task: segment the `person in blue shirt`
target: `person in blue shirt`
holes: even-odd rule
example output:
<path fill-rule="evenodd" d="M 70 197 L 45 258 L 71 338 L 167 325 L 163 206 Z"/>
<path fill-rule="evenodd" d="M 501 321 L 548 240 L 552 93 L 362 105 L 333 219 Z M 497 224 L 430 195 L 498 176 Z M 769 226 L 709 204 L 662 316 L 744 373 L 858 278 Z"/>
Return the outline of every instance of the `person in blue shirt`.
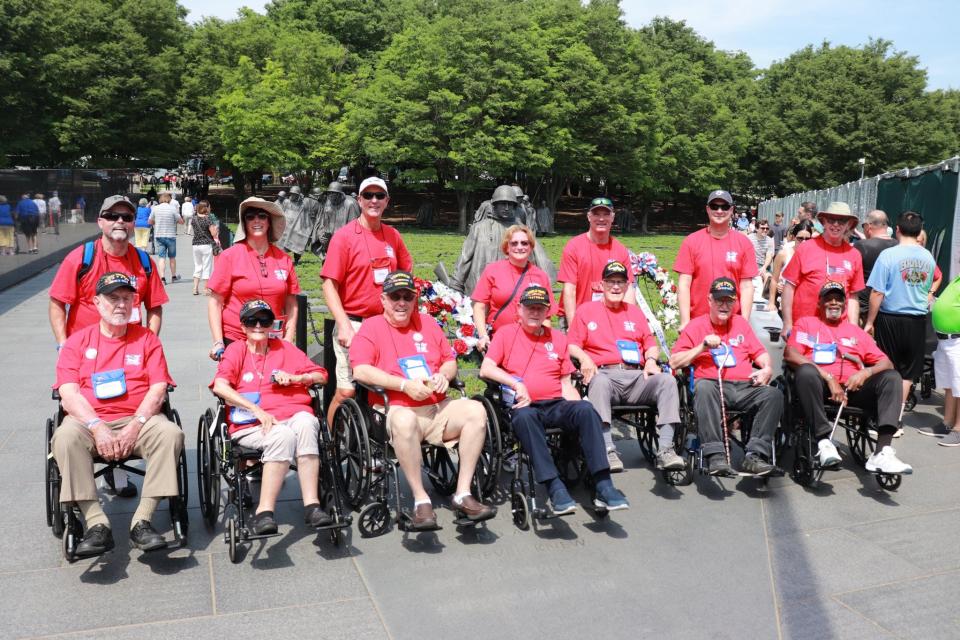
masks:
<path fill-rule="evenodd" d="M 16 208 L 16 217 L 22 231 L 27 239 L 28 253 L 38 253 L 38 246 L 37 233 L 39 225 L 39 218 L 40 214 L 38 206 L 30 197 L 30 193 L 24 193 Z"/>
<path fill-rule="evenodd" d="M 10 205 L 5 196 L 0 195 L 0 255 L 13 255 L 15 252 L 15 228 Z"/>
<path fill-rule="evenodd" d="M 146 198 L 141 198 L 138 203 L 135 221 L 135 246 L 140 249 L 147 250 L 150 243 L 150 236 L 151 226 L 149 223 L 149 218 L 151 211 L 149 204 Z"/>
<path fill-rule="evenodd" d="M 879 255 L 866 285 L 871 289 L 868 316 L 863 329 L 874 336 L 879 346 L 890 358 L 903 380 L 903 398 L 908 397 L 912 381 L 919 379 L 923 369 L 927 316 L 929 309 L 928 296 L 932 285 L 936 265 L 932 254 L 920 244 L 918 238 L 923 226 L 923 217 L 916 212 L 908 211 L 901 214 L 897 222 L 898 245 L 884 250 Z"/>

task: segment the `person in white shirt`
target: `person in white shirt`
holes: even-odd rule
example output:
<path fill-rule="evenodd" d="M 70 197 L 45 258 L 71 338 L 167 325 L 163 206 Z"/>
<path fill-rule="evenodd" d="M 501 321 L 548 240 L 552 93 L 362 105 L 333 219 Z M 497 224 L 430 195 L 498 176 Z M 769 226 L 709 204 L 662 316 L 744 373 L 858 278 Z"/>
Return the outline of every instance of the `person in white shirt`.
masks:
<path fill-rule="evenodd" d="M 193 230 L 191 224 L 191 219 L 194 214 L 194 205 L 191 198 L 187 197 L 186 196 L 184 202 L 180 208 L 181 215 L 184 220 L 185 230 L 188 235 L 193 235 Z"/>

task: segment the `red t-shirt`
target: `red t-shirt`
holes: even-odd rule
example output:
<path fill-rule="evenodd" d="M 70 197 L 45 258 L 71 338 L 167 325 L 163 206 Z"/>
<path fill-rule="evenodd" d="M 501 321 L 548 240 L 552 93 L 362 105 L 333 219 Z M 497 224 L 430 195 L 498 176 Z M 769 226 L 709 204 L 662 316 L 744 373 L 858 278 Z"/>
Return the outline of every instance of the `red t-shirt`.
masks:
<path fill-rule="evenodd" d="M 382 224 L 380 230 L 374 232 L 363 227 L 358 220 L 353 220 L 333 234 L 321 273 L 321 278 L 335 280 L 343 308 L 348 315 L 366 318 L 382 314 L 383 310 L 380 298 L 383 280 L 388 273 L 398 270 L 411 271 L 412 259 L 398 231 L 387 224 Z"/>
<path fill-rule="evenodd" d="M 99 322 L 72 333 L 60 351 L 56 368 L 56 381 L 53 388 L 59 389 L 63 384 L 72 383 L 79 384 L 81 393 L 102 420 L 108 421 L 133 415 L 152 385 L 158 383 L 173 384 L 159 338 L 147 329 L 137 325 L 130 325 L 125 336 L 121 338 L 110 338 L 101 334 Z M 91 378 L 93 374 L 122 369 L 127 390 L 121 395 L 107 399 L 97 399 Z"/>
<path fill-rule="evenodd" d="M 137 291 L 136 310 L 131 316 L 131 324 L 138 325 L 143 323 L 142 303 L 147 310 L 158 307 L 170 301 L 155 267 L 148 279 L 134 245 L 130 242 L 126 256 L 120 257 L 112 256 L 102 247 L 102 240 L 96 240 L 93 259 L 89 270 L 80 281 L 77 276 L 83 261 L 84 245 L 77 247 L 68 254 L 57 271 L 49 292 L 50 297 L 69 306 L 65 333 L 69 336 L 81 329 L 99 323 L 100 315 L 93 302 L 96 291 L 96 285 L 101 276 L 110 272 L 124 273 L 134 279 Z"/>
<path fill-rule="evenodd" d="M 651 331 L 642 311 L 634 305 L 623 303 L 618 310 L 608 309 L 602 300 L 588 303 L 579 308 L 567 336 L 568 342 L 583 349 L 597 365 L 617 364 L 623 361 L 617 345 L 618 340 L 634 341 L 639 347 L 639 365 L 644 366 L 644 352 L 649 348 L 656 345 L 656 340 Z"/>
<path fill-rule="evenodd" d="M 298 347 L 280 339 L 269 339 L 267 353 L 263 355 L 251 353 L 245 340 L 233 342 L 226 348 L 217 369 L 214 380 L 208 385 L 212 390 L 216 378 L 223 378 L 239 393 L 259 392 L 260 396 L 259 406 L 280 421 L 287 420 L 300 411 L 314 412 L 308 387 L 297 384 L 283 386 L 271 383 L 272 372 L 281 370 L 294 375 L 321 372 L 326 376 L 326 370 L 315 364 Z M 253 426 L 253 424 L 234 425 L 230 423 L 229 428 L 230 433 Z"/>
<path fill-rule="evenodd" d="M 274 245 L 270 245 L 262 260 L 254 249 L 242 241 L 223 252 L 217 259 L 207 287 L 224 298 L 222 321 L 224 338 L 235 341 L 245 341 L 246 337 L 239 320 L 240 310 L 246 302 L 256 299 L 263 299 L 270 305 L 276 318 L 285 321 L 285 307 L 287 296 L 299 293 L 300 287 L 293 263 L 289 256 Z"/>
<path fill-rule="evenodd" d="M 575 369 L 567 354 L 567 337 L 556 329 L 546 328 L 541 336 L 535 336 L 527 332 L 517 323 L 506 327 L 495 334 L 485 355 L 508 373 L 521 379 L 528 391 L 532 401 L 562 398 L 561 378 L 572 373 Z"/>
<path fill-rule="evenodd" d="M 391 375 L 407 377 L 400 363 L 400 358 L 423 357 L 431 375 L 438 373 L 444 363 L 455 360 L 455 355 L 446 336 L 431 316 L 419 312 L 407 327 L 401 329 L 390 325 L 382 314 L 364 320 L 354 338 L 349 349 L 350 363 L 353 368 L 363 364 L 371 365 Z M 445 394 L 435 393 L 421 401 L 416 401 L 400 391 L 387 390 L 388 401 L 393 405 L 413 407 L 435 404 L 445 399 Z"/>
<path fill-rule="evenodd" d="M 739 286 L 740 281 L 758 275 L 754 247 L 745 235 L 731 229 L 723 238 L 715 238 L 710 235 L 708 227 L 688 235 L 682 242 L 673 268 L 676 273 L 691 276 L 690 297 L 690 319 L 709 313 L 708 295 L 711 283 L 717 278 L 726 276 L 731 278 Z M 740 312 L 739 299 L 732 312 L 736 314 Z"/>
<path fill-rule="evenodd" d="M 838 326 L 832 327 L 816 316 L 807 316 L 798 320 L 786 344 L 799 350 L 803 356 L 813 361 L 814 343 L 837 345 L 837 353 L 832 364 L 823 364 L 817 365 L 830 373 L 843 385 L 859 368 L 856 364 L 841 358 L 841 354 L 853 355 L 860 359 L 866 366 L 871 366 L 886 358 L 886 354 L 879 348 L 871 336 L 860 328 L 847 321 L 841 321 Z"/>
<path fill-rule="evenodd" d="M 576 306 L 598 299 L 602 294 L 602 271 L 610 261 L 621 261 L 630 271 L 628 281 L 632 281 L 634 276 L 627 248 L 612 236 L 607 244 L 600 245 L 591 241 L 587 232 L 569 240 L 563 250 L 558 278 L 559 282 L 575 284 L 576 288 Z"/>
<path fill-rule="evenodd" d="M 854 247 L 845 241 L 837 248 L 826 243 L 822 236 L 818 236 L 810 241 L 801 243 L 781 275 L 782 279 L 794 285 L 795 289 L 792 309 L 794 322 L 806 316 L 816 316 L 820 289 L 827 280 L 841 282 L 845 285 L 848 298 L 865 287 L 862 264 L 862 256 Z"/>
<path fill-rule="evenodd" d="M 767 351 L 756 336 L 747 320 L 735 313 L 726 327 L 714 326 L 708 314 L 691 319 L 678 338 L 673 348 L 673 354 L 686 351 L 702 343 L 707 335 L 716 334 L 721 338 L 722 343 L 729 346 L 735 360 L 735 366 L 724 368 L 723 379 L 733 381 L 747 381 L 753 372 L 753 362 Z M 693 361 L 695 379 L 718 379 L 718 370 L 709 349 L 705 349 L 703 353 Z"/>
<path fill-rule="evenodd" d="M 470 297 L 475 302 L 486 303 L 489 307 L 487 318 L 488 324 L 506 302 L 510 302 L 493 324 L 494 330 L 516 323 L 517 317 L 516 305 L 525 288 L 535 284 L 543 286 L 550 294 L 551 303 L 548 316 L 556 315 L 558 307 L 553 299 L 549 277 L 543 270 L 531 263 L 523 276 L 523 282 L 516 289 L 516 293 L 510 298 L 523 271 L 522 267 L 515 266 L 507 258 L 489 264 L 484 268 Z"/>

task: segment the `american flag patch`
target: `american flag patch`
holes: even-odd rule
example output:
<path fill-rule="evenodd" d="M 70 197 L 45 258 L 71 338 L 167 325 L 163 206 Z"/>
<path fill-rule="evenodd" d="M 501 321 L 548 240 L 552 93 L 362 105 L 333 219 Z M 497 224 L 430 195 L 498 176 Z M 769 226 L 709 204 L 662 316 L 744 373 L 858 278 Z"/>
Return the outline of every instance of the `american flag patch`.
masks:
<path fill-rule="evenodd" d="M 796 337 L 798 343 L 811 347 L 813 347 L 814 343 L 814 340 L 808 333 L 800 331 L 802 332 L 797 332 Z"/>

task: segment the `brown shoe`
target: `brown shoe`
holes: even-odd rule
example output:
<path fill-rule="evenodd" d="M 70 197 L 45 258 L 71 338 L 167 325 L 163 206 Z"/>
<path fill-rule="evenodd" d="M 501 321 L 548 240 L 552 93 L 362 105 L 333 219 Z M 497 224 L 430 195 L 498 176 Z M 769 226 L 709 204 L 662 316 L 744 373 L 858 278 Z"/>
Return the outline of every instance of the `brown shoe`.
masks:
<path fill-rule="evenodd" d="M 432 505 L 427 502 L 416 505 L 412 519 L 410 523 L 410 529 L 417 531 L 428 531 L 437 529 L 437 520 Z"/>
<path fill-rule="evenodd" d="M 455 499 L 453 502 L 453 507 L 456 513 L 465 517 L 474 522 L 484 521 L 495 517 L 497 513 L 497 509 L 482 503 L 477 500 L 471 495 L 466 495 L 459 504 Z"/>

